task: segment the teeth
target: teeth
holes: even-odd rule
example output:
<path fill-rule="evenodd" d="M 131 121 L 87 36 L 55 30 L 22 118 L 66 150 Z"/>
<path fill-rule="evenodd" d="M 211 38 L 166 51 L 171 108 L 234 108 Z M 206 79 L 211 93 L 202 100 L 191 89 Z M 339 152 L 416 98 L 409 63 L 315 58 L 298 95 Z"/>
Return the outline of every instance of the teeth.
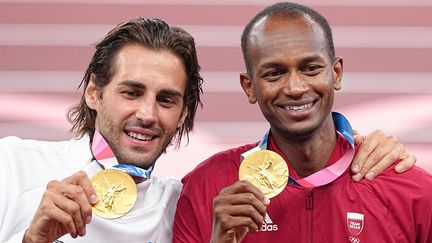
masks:
<path fill-rule="evenodd" d="M 133 132 L 128 132 L 128 136 L 135 139 L 146 141 L 149 141 L 153 138 L 150 136 L 148 136 L 141 134 Z"/>
<path fill-rule="evenodd" d="M 309 104 L 305 104 L 300 106 L 287 106 L 286 109 L 290 111 L 293 111 L 298 112 L 308 110 L 312 105 L 312 103 L 307 103 Z"/>

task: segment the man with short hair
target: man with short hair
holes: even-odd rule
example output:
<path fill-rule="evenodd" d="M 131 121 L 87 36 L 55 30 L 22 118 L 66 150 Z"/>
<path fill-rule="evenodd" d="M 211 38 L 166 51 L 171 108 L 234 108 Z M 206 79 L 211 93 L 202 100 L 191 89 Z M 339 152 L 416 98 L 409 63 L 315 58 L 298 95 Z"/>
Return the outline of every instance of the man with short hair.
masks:
<path fill-rule="evenodd" d="M 351 125 L 342 114 L 331 112 L 334 98 L 334 91 L 342 88 L 343 59 L 335 55 L 330 27 L 324 17 L 310 8 L 297 4 L 284 2 L 272 5 L 255 16 L 245 28 L 242 37 L 242 46 L 247 72 L 240 75 L 241 84 L 250 104 L 258 104 L 270 128 L 261 141 L 217 153 L 199 165 L 183 179 L 183 189 L 178 202 L 174 225 L 173 242 L 272 242 L 387 242 L 407 242 L 432 243 L 432 176 L 418 167 L 396 176 L 393 165 L 373 180 L 352 181 L 349 167 L 358 149 L 353 140 Z"/>

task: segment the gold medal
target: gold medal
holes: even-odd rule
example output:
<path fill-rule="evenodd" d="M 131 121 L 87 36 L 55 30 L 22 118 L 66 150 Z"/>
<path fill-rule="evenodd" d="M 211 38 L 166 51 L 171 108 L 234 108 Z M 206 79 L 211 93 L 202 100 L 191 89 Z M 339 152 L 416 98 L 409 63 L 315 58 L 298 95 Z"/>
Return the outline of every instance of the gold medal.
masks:
<path fill-rule="evenodd" d="M 239 170 L 239 179 L 248 181 L 261 190 L 267 198 L 271 198 L 279 194 L 285 187 L 288 181 L 289 171 L 286 163 L 282 157 L 278 154 L 272 151 L 268 150 L 259 150 L 248 155 L 241 163 Z"/>
<path fill-rule="evenodd" d="M 91 180 L 93 186 L 99 199 L 98 203 L 92 207 L 92 211 L 100 217 L 111 219 L 122 217 L 130 211 L 134 205 L 137 198 L 137 192 L 136 185 L 131 176 L 121 170 L 113 169 L 105 169 L 96 174 Z"/>

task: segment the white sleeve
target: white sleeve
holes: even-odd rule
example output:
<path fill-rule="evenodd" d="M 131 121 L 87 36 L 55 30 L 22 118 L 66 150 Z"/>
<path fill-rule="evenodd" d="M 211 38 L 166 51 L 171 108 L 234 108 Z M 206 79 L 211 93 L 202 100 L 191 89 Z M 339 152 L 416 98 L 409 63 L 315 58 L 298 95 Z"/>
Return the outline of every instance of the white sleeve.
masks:
<path fill-rule="evenodd" d="M 40 199 L 40 195 L 44 188 L 42 187 L 29 190 L 24 185 L 22 171 L 25 169 L 24 164 L 26 161 L 21 160 L 18 155 L 24 156 L 25 151 L 16 149 L 20 147 L 16 145 L 23 141 L 15 137 L 7 137 L 0 140 L 0 199 L 0 242 L 22 242 L 24 234 L 30 223 Z M 31 166 L 30 171 L 35 173 L 27 180 L 31 180 L 38 176 L 38 174 Z"/>
<path fill-rule="evenodd" d="M 11 238 L 5 241 L 5 243 L 22 243 L 23 241 L 24 235 L 27 229 L 25 229 L 21 231 L 12 236 Z"/>

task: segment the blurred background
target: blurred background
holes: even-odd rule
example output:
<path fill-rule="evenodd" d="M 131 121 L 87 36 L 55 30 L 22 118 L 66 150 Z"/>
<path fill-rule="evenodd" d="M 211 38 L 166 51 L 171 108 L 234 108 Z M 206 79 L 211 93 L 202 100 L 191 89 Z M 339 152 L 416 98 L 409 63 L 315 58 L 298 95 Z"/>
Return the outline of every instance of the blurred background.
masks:
<path fill-rule="evenodd" d="M 176 151 L 169 150 L 156 165 L 155 175 L 171 175 L 180 178 L 211 154 L 238 145 L 258 141 L 268 128 L 257 106 L 249 105 L 239 85 L 239 73 L 245 71 L 240 48 L 240 36 L 244 26 L 254 15 L 274 1 L 226 0 L 170 0 L 140 0 L 0 0 L 0 137 L 13 135 L 25 138 L 48 140 L 70 139 L 73 135 L 69 132 L 70 126 L 66 119 L 66 110 L 78 101 L 81 94 L 77 88 L 94 51 L 93 45 L 119 22 L 140 16 L 162 18 L 171 24 L 181 26 L 196 38 L 198 55 L 205 81 L 203 101 L 205 107 L 198 111 L 195 131 L 190 137 L 190 143 Z M 394 135 L 418 158 L 417 164 L 432 173 L 432 0 L 304 0 L 299 2 L 312 7 L 327 17 L 333 29 L 337 54 L 344 57 L 345 71 L 343 81 L 343 90 L 337 93 L 334 109 L 347 115 L 354 128 L 364 134 L 379 128 L 387 134 Z"/>

